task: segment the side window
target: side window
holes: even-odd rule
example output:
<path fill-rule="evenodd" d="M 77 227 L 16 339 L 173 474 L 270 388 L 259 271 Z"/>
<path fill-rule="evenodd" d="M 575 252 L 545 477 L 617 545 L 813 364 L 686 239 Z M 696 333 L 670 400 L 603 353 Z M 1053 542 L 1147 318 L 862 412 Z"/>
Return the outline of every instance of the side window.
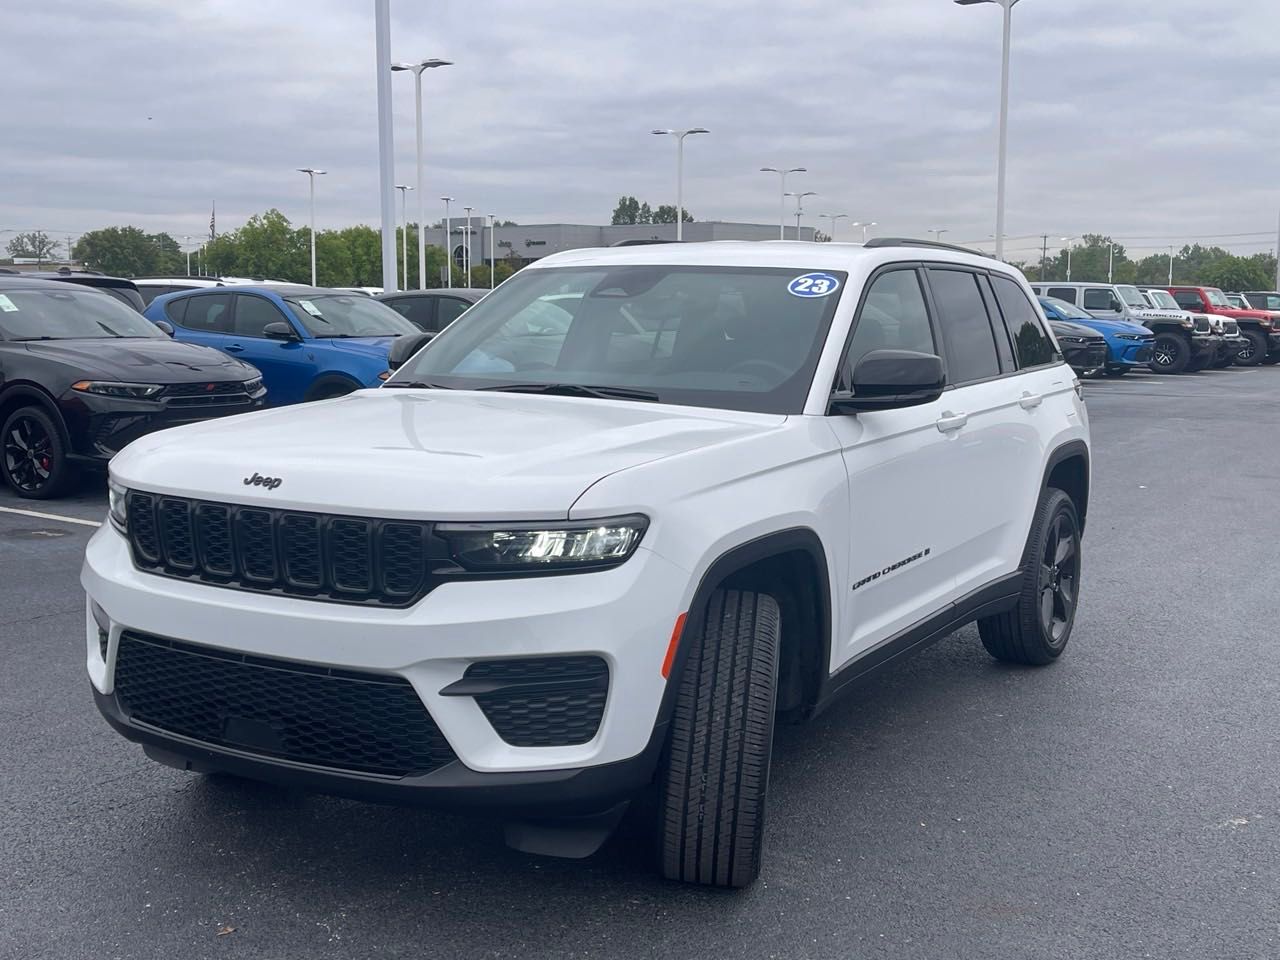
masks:
<path fill-rule="evenodd" d="M 929 279 L 947 349 L 948 380 L 954 385 L 997 376 L 1000 369 L 991 321 L 979 289 L 976 274 L 964 271 L 930 268 Z"/>
<path fill-rule="evenodd" d="M 452 297 L 440 297 L 437 306 L 437 330 L 442 331 L 447 327 L 472 305 L 470 302 Z"/>
<path fill-rule="evenodd" d="M 1082 307 L 1087 311 L 1118 312 L 1121 308 L 1120 302 L 1113 292 L 1104 288 L 1091 288 L 1084 291 Z"/>
<path fill-rule="evenodd" d="M 265 326 L 270 323 L 287 322 L 286 317 L 273 303 L 265 298 L 253 295 L 237 294 L 234 322 L 235 333 L 240 336 L 263 338 Z"/>
<path fill-rule="evenodd" d="M 173 323 L 180 326 L 185 325 L 185 315 L 190 298 L 178 298 L 165 304 L 165 312 L 168 319 Z"/>
<path fill-rule="evenodd" d="M 437 297 L 417 296 L 415 297 L 401 297 L 382 301 L 424 332 L 438 332 L 435 322 L 435 305 Z"/>
<path fill-rule="evenodd" d="M 231 333 L 230 316 L 231 296 L 224 294 L 195 296 L 186 298 L 187 306 L 183 326 L 195 331 L 211 333 Z"/>
<path fill-rule="evenodd" d="M 857 363 L 869 352 L 882 349 L 908 350 L 932 354 L 937 353 L 923 292 L 915 269 L 902 269 L 883 273 L 874 281 L 867 294 L 858 317 L 842 371 L 844 379 L 848 382 Z"/>
<path fill-rule="evenodd" d="M 1016 282 L 1000 276 L 992 276 L 991 281 L 1009 336 L 1014 344 L 1020 367 L 1025 368 L 1054 362 L 1057 358 L 1052 342 L 1046 334 L 1034 308 Z"/>
<path fill-rule="evenodd" d="M 1202 310 L 1202 304 L 1198 293 L 1191 291 L 1179 291 L 1172 294 L 1179 306 L 1186 310 L 1197 311 Z"/>
<path fill-rule="evenodd" d="M 1052 298 L 1060 299 L 1072 304 L 1077 304 L 1076 289 L 1067 287 L 1052 287 L 1048 289 L 1048 296 Z"/>

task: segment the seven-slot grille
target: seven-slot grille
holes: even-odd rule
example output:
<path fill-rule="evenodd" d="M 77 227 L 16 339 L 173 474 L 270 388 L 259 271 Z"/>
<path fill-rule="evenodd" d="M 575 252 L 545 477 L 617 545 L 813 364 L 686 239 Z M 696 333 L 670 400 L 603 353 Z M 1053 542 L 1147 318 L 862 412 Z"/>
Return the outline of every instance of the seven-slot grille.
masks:
<path fill-rule="evenodd" d="M 128 631 L 121 635 L 115 670 L 115 696 L 130 722 L 208 744 L 325 768 L 396 777 L 421 776 L 457 758 L 409 681 L 400 676 L 319 667 L 287 660 L 241 654 Z"/>
<path fill-rule="evenodd" d="M 1201 315 L 1194 318 L 1194 328 L 1196 332 L 1209 333 L 1210 331 L 1210 321 L 1208 317 Z"/>
<path fill-rule="evenodd" d="M 236 381 L 207 383 L 185 383 L 166 386 L 158 398 L 167 400 L 168 408 L 247 405 L 252 403 L 252 399 L 246 390 L 244 382 Z"/>
<path fill-rule="evenodd" d="M 346 603 L 408 606 L 420 598 L 428 588 L 427 547 L 429 523 L 341 516 L 202 501 L 132 491 L 128 499 L 128 534 L 135 566 L 150 572 L 223 586 Z"/>

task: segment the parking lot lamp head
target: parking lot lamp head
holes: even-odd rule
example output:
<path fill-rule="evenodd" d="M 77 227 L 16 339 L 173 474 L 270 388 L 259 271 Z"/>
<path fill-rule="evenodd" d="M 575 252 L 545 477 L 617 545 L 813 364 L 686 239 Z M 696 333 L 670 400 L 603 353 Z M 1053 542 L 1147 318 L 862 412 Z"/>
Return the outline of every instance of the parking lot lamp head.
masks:
<path fill-rule="evenodd" d="M 680 130 L 674 129 L 652 129 L 651 134 L 661 136 L 673 136 L 677 144 L 676 234 L 676 241 L 682 241 L 683 206 L 682 191 L 683 169 L 683 142 L 687 136 L 697 134 L 707 134 L 711 131 L 701 127 Z"/>
<path fill-rule="evenodd" d="M 426 69 L 451 65 L 453 62 L 440 59 L 430 59 L 416 62 L 400 62 L 391 65 L 392 72 L 411 71 L 415 76 L 416 156 L 416 186 L 418 201 L 417 219 L 418 223 L 419 289 L 425 289 L 425 254 L 424 227 L 425 215 L 424 211 L 425 195 L 423 183 L 424 170 L 423 149 L 422 74 Z"/>

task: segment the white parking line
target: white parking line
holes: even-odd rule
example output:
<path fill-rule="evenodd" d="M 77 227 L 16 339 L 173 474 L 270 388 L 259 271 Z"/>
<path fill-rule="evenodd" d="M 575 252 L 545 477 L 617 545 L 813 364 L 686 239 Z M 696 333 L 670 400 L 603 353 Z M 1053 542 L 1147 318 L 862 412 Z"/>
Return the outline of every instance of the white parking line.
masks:
<path fill-rule="evenodd" d="M 39 519 L 50 520 L 93 527 L 101 527 L 100 522 L 71 517 L 6 507 L 0 507 L 0 512 L 14 514 Z"/>

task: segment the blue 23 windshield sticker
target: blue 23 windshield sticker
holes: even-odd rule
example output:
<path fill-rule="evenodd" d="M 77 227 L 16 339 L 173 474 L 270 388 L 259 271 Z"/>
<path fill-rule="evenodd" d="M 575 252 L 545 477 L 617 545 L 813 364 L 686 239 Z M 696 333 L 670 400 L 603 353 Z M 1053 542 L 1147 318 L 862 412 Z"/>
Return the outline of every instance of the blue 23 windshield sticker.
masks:
<path fill-rule="evenodd" d="M 788 292 L 794 296 L 808 298 L 824 297 L 836 291 L 840 284 L 836 277 L 823 273 L 809 273 L 794 278 L 787 286 Z"/>

